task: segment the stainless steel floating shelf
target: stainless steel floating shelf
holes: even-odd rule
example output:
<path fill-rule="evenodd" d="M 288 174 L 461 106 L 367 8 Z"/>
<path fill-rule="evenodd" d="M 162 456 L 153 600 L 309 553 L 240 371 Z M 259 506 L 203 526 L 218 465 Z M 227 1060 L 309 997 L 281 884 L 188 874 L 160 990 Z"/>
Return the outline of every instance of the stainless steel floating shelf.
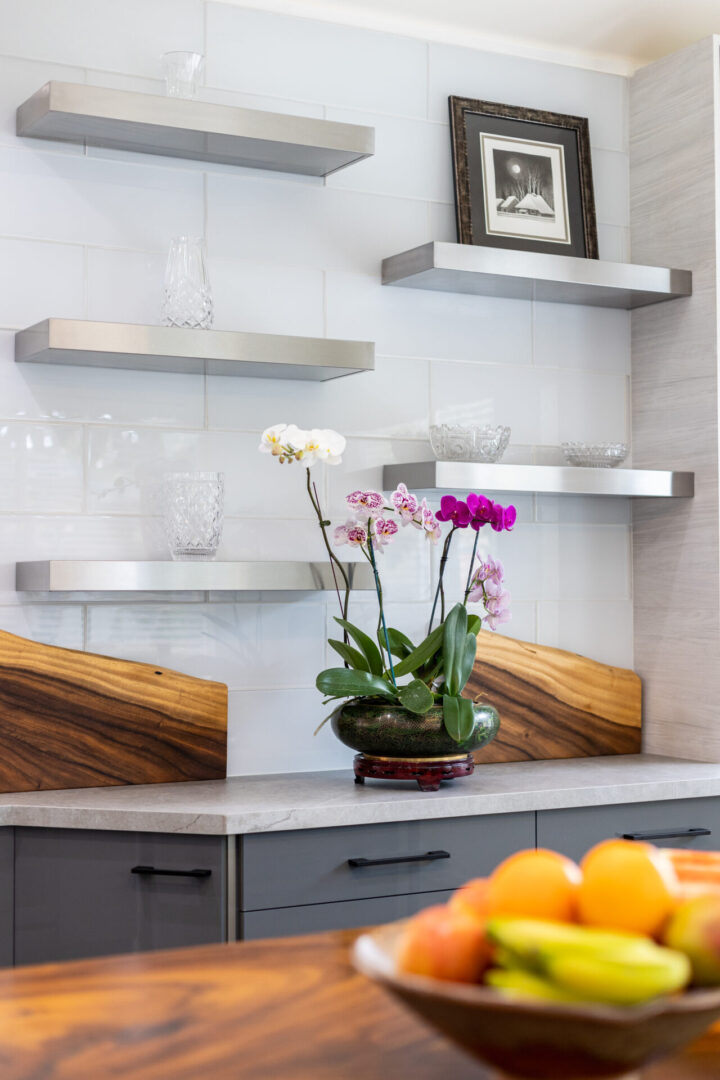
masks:
<path fill-rule="evenodd" d="M 19 136 L 63 141 L 143 153 L 177 157 L 322 177 L 374 154 L 374 129 L 369 127 L 190 100 L 71 83 L 50 81 L 18 108 L 16 129 Z"/>
<path fill-rule="evenodd" d="M 692 291 L 692 275 L 690 271 L 577 258 L 568 256 L 439 242 L 431 242 L 384 260 L 382 266 L 382 284 L 437 291 L 614 308 L 631 309 L 690 295 Z"/>
<path fill-rule="evenodd" d="M 17 591 L 62 592 L 254 591 L 310 591 L 335 590 L 335 585 L 329 564 L 298 562 L 264 562 L 76 561 L 45 560 L 16 563 L 16 587 Z M 346 567 L 354 589 L 373 590 L 374 584 L 371 569 L 366 564 L 348 563 Z"/>
<path fill-rule="evenodd" d="M 429 461 L 385 466 L 383 476 L 384 490 L 392 490 L 402 481 L 412 490 L 445 492 L 456 490 L 471 490 L 572 495 L 646 497 L 656 498 L 692 497 L 694 493 L 694 473 L 639 469 L 487 464 L 460 462 Z"/>
<path fill-rule="evenodd" d="M 374 369 L 374 344 L 367 342 L 343 341 L 227 331 L 195 330 L 160 326 L 97 322 L 51 318 L 17 333 L 15 339 L 16 362 L 72 365 L 153 371 L 323 381 Z"/>

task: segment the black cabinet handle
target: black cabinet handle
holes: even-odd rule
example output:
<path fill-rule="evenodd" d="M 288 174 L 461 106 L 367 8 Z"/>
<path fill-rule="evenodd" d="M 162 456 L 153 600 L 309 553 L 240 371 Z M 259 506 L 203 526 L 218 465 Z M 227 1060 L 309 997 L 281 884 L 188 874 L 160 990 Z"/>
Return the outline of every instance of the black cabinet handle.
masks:
<path fill-rule="evenodd" d="M 195 869 L 187 870 L 161 869 L 151 866 L 139 865 L 131 868 L 131 873 L 146 876 L 171 876 L 201 878 L 206 878 L 210 877 L 212 873 L 212 869 Z"/>
<path fill-rule="evenodd" d="M 711 835 L 711 830 L 706 828 L 698 827 L 694 828 L 676 829 L 668 831 L 645 831 L 633 832 L 621 834 L 622 838 L 627 840 L 644 841 L 648 841 L 670 839 L 677 839 L 700 836 L 707 836 Z"/>
<path fill-rule="evenodd" d="M 432 861 L 451 858 L 449 851 L 437 850 L 418 855 L 374 859 L 362 858 L 352 858 L 348 859 L 348 865 L 353 868 L 361 868 L 371 866 Z"/>

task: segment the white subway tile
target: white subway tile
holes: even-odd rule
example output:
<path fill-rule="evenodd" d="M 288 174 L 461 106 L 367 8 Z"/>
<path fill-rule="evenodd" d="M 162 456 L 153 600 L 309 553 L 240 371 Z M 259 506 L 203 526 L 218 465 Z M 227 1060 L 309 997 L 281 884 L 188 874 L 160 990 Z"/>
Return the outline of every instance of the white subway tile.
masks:
<path fill-rule="evenodd" d="M 379 276 L 381 259 L 387 254 L 413 247 L 429 239 L 426 207 L 421 201 L 355 192 L 275 179 L 237 178 L 228 174 L 208 174 L 208 246 L 212 256 L 221 255 L 267 263 L 361 271 Z"/>
<path fill-rule="evenodd" d="M 606 602 L 599 600 L 578 602 L 573 600 L 558 602 L 543 601 L 538 604 L 538 641 L 542 644 L 571 651 L 606 664 L 628 668 L 633 668 L 633 621 L 632 600 L 626 599 Z"/>
<path fill-rule="evenodd" d="M 574 369 L 626 375 L 630 375 L 630 313 L 626 311 L 564 304 L 535 303 L 533 329 L 534 341 L 534 362 L 539 365 L 575 368 Z"/>
<path fill-rule="evenodd" d="M 541 523 L 558 524 L 613 525 L 630 525 L 632 520 L 631 499 L 616 497 L 608 498 L 598 497 L 539 495 L 536 498 L 536 520 Z"/>
<path fill-rule="evenodd" d="M 593 175 L 597 221 L 600 223 L 613 226 L 628 227 L 630 223 L 629 218 L 629 159 L 627 154 L 608 150 L 593 150 Z"/>
<path fill-rule="evenodd" d="M 375 371 L 341 378 L 322 383 L 260 379 L 230 379 L 220 376 L 208 378 L 208 426 L 260 431 L 273 424 L 280 413 L 303 428 L 332 428 L 346 435 L 407 438 L 425 438 L 428 430 L 428 364 L 426 360 L 391 358 L 377 356 Z"/>
<path fill-rule="evenodd" d="M 120 6 L 113 0 L 21 0 L 3 20 L 2 52 L 6 54 L 76 65 L 155 75 L 160 71 L 160 57 L 166 50 L 203 50 L 202 3 L 198 0 L 127 0 Z"/>
<path fill-rule="evenodd" d="M 88 318 L 92 320 L 146 324 L 158 324 L 162 322 L 163 285 L 167 253 L 89 248 L 87 252 L 88 298 Z"/>
<path fill-rule="evenodd" d="M 42 419 L 120 423 L 155 424 L 164 426 L 201 427 L 204 422 L 204 376 L 114 370 L 58 365 L 18 364 L 14 362 L 14 333 L 0 331 L 0 417 L 11 419 Z"/>
<path fill-rule="evenodd" d="M 207 83 L 212 86 L 227 87 L 253 93 L 291 97 L 343 107 L 359 108 L 409 116 L 426 116 L 427 53 L 425 44 L 416 40 L 318 21 L 241 8 L 219 3 L 208 3 L 207 8 Z"/>
<path fill-rule="evenodd" d="M 349 787 L 353 783 L 352 764 L 354 752 L 337 741 L 328 723 L 316 736 L 314 732 L 331 709 L 322 705 L 322 697 L 316 689 L 292 690 L 237 691 L 230 693 L 228 736 L 228 776 L 346 769 Z"/>
<path fill-rule="evenodd" d="M 431 365 L 431 415 L 434 422 L 467 422 L 511 425 L 513 443 L 558 445 L 563 441 L 626 441 L 625 391 L 625 377 L 561 369 L 527 367 L 519 375 L 516 368 L 495 364 L 465 364 L 434 360 Z"/>
<path fill-rule="evenodd" d="M 219 471 L 225 473 L 225 514 L 230 515 L 290 518 L 311 516 L 312 512 L 304 487 L 304 477 L 300 469 L 282 468 L 268 455 L 260 455 L 258 435 L 226 432 L 174 431 L 148 428 L 96 427 L 89 432 L 88 483 L 88 511 L 95 513 L 160 513 L 160 486 L 164 473 L 191 471 Z"/>
<path fill-rule="evenodd" d="M 593 146 L 617 150 L 627 150 L 627 80 L 623 77 L 575 67 L 467 48 L 433 43 L 429 45 L 429 118 L 446 121 L 448 113 L 448 97 L 452 95 L 589 118 L 590 138 Z"/>
<path fill-rule="evenodd" d="M 226 683 L 230 689 L 296 687 L 313 687 L 317 673 L 324 666 L 325 607 L 297 600 L 280 604 L 202 604 L 90 606 L 88 610 L 88 650 L 105 654 L 122 656 L 132 660 L 159 664 L 197 677 Z"/>
<path fill-rule="evenodd" d="M 21 596 L 15 592 L 15 562 L 55 559 L 79 559 L 112 560 L 167 558 L 167 547 L 157 519 L 112 515 L 84 515 L 47 513 L 41 514 L 21 514 L 5 513 L 0 518 L 3 540 L 3 547 L 0 562 L 0 604 L 16 604 Z M 33 594 L 33 599 L 48 601 L 68 600 L 64 594 Z M 73 600 L 77 602 L 81 598 L 73 594 Z M 122 599 L 129 600 L 131 595 L 125 594 Z"/>
<path fill-rule="evenodd" d="M 555 525 L 534 525 L 521 520 L 512 532 L 497 534 L 485 528 L 480 535 L 479 553 L 499 558 L 505 567 L 505 583 L 514 601 L 552 600 L 625 599 L 631 595 L 629 530 L 626 526 Z M 464 589 L 473 539 L 468 532 L 455 537 L 453 544 L 454 557 L 449 561 L 445 576 L 449 591 L 458 596 Z"/>
<path fill-rule="evenodd" d="M 329 336 L 343 338 L 368 338 L 375 341 L 379 354 L 502 362 L 510 364 L 530 364 L 532 353 L 531 302 L 382 286 L 377 274 L 329 272 L 327 276 L 327 331 Z M 384 254 L 393 254 L 393 250 L 387 245 Z"/>
<path fill-rule="evenodd" d="M 75 426 L 52 425 L 15 421 L 0 422 L 0 510 L 71 513 L 81 511 L 83 502 L 83 444 L 82 429 Z"/>
<path fill-rule="evenodd" d="M 600 259 L 608 261 L 625 262 L 631 262 L 630 243 L 630 231 L 629 227 L 609 225 L 599 223 L 597 228 L 599 255 Z"/>
<path fill-rule="evenodd" d="M 200 173 L 51 153 L 28 154 L 23 150 L 1 149 L 0 154 L 0 186 L 4 194 L 0 204 L 0 232 L 8 235 L 166 252 L 173 235 L 201 235 L 203 230 L 203 181 Z"/>
<path fill-rule="evenodd" d="M 215 313 L 214 328 L 261 333 L 318 337 L 324 336 L 324 282 L 321 270 L 262 263 L 211 255 L 208 261 L 209 273 Z"/>
<path fill-rule="evenodd" d="M 0 238 L 0 326 L 20 329 L 51 316 L 82 319 L 85 315 L 84 261 L 82 249 L 78 246 L 36 242 L 38 241 Z"/>
<path fill-rule="evenodd" d="M 327 112 L 327 119 L 347 123 L 357 123 L 375 128 L 375 155 L 332 175 L 327 180 L 328 186 L 412 198 L 451 202 L 454 198 L 453 171 L 450 149 L 449 127 L 444 124 L 401 117 L 330 108 Z"/>
<path fill-rule="evenodd" d="M 0 606 L 0 630 L 46 644 L 73 649 L 83 649 L 83 614 L 81 606 L 68 605 L 19 604 L 15 606 Z"/>

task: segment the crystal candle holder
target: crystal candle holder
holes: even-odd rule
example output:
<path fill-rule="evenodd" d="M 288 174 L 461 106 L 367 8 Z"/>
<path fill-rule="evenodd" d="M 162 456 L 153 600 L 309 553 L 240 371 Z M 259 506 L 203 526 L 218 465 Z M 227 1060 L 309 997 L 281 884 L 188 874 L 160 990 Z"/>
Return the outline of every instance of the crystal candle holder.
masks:
<path fill-rule="evenodd" d="M 163 513 L 165 532 L 172 559 L 178 561 L 208 561 L 215 558 L 222 534 L 224 494 L 224 477 L 222 473 L 212 472 L 166 474 L 163 483 Z"/>
<path fill-rule="evenodd" d="M 163 54 L 162 63 L 165 79 L 167 96 L 191 99 L 197 96 L 200 77 L 204 60 L 203 55 L 195 52 L 179 51 L 173 51 Z"/>
<path fill-rule="evenodd" d="M 162 311 L 165 325 L 194 329 L 209 329 L 213 322 L 213 304 L 210 284 L 207 272 L 204 243 L 202 239 L 182 236 L 174 238 L 171 242 L 165 274 L 164 298 Z"/>

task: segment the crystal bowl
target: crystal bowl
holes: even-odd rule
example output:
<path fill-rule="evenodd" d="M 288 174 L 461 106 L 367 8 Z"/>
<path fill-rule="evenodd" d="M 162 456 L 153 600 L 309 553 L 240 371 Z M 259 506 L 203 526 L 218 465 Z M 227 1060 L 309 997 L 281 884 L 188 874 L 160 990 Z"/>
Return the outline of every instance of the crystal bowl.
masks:
<path fill-rule="evenodd" d="M 502 426 L 492 427 L 486 426 L 440 424 L 430 426 L 430 438 L 431 446 L 436 458 L 443 461 L 466 461 L 488 463 L 496 463 L 501 459 L 508 445 L 511 432 L 510 427 Z"/>
<path fill-rule="evenodd" d="M 693 990 L 629 1008 L 590 1003 L 569 1004 L 534 1000 L 509 1000 L 487 986 L 445 981 L 425 976 L 398 973 L 394 957 L 403 922 L 382 926 L 356 939 L 352 960 L 357 970 L 383 987 L 443 1035 L 486 1064 L 500 1070 L 500 1076 L 530 1080 L 640 1080 L 636 1070 L 653 1061 L 676 1052 L 700 1036 L 720 1015 L 720 989 Z"/>
<path fill-rule="evenodd" d="M 620 443 L 594 443 L 566 442 L 561 445 L 566 461 L 573 466 L 601 468 L 612 468 L 622 463 L 627 456 L 628 448 L 626 444 Z"/>

